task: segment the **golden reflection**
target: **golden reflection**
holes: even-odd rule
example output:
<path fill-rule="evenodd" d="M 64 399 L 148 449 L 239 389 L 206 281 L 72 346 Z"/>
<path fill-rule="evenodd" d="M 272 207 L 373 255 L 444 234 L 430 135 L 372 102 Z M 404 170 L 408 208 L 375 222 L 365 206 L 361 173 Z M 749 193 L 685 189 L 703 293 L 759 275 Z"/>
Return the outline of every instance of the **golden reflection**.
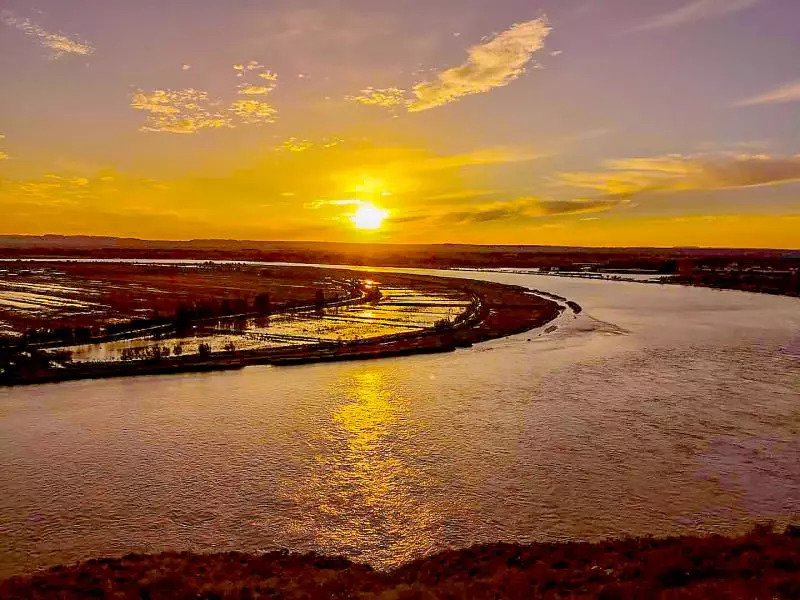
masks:
<path fill-rule="evenodd" d="M 395 390 L 383 370 L 376 368 L 365 368 L 348 376 L 344 385 L 348 401 L 332 412 L 329 430 L 323 433 L 319 448 L 322 452 L 314 456 L 309 477 L 296 483 L 298 488 L 292 499 L 303 507 L 305 512 L 295 525 L 298 535 L 313 536 L 313 546 L 385 567 L 399 564 L 433 549 L 436 529 L 440 522 L 431 500 L 432 482 L 414 462 L 417 453 L 424 450 L 409 442 L 414 433 L 408 421 L 409 401 Z M 403 451 L 416 453 L 411 456 L 404 455 Z"/>
<path fill-rule="evenodd" d="M 361 454 L 376 451 L 379 442 L 389 433 L 390 427 L 395 424 L 407 405 L 407 400 L 394 397 L 384 384 L 382 372 L 359 373 L 354 380 L 354 402 L 342 406 L 334 415 L 334 419 L 348 434 L 348 446 L 351 451 Z"/>

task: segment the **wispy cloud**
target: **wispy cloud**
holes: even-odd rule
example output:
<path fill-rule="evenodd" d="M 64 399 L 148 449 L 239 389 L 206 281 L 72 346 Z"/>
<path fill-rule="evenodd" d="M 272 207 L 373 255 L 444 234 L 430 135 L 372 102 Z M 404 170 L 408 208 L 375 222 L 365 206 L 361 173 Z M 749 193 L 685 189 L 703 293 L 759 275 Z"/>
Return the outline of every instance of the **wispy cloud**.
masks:
<path fill-rule="evenodd" d="M 761 0 L 690 0 L 678 8 L 658 15 L 638 26 L 635 30 L 644 31 L 673 27 L 697 21 L 710 19 L 723 16 L 728 14 L 742 11 L 756 5 Z"/>
<path fill-rule="evenodd" d="M 313 143 L 311 141 L 294 137 L 290 137 L 283 141 L 278 147 L 278 149 L 296 153 L 303 152 L 313 147 Z"/>
<path fill-rule="evenodd" d="M 491 148 L 487 148 L 459 154 L 431 156 L 425 155 L 418 158 L 410 158 L 390 163 L 394 167 L 405 168 L 418 173 L 478 166 L 483 166 L 525 162 L 539 159 L 547 156 L 546 154 L 525 149 Z"/>
<path fill-rule="evenodd" d="M 265 95 L 271 92 L 274 88 L 274 86 L 255 85 L 249 84 L 243 84 L 238 87 L 238 93 L 244 95 Z"/>
<path fill-rule="evenodd" d="M 603 171 L 560 173 L 560 180 L 572 186 L 599 191 L 610 197 L 625 198 L 647 192 L 677 192 L 701 190 L 714 190 L 776 185 L 800 180 L 800 156 L 773 156 L 762 154 L 745 154 L 724 153 L 711 155 L 672 155 L 650 158 L 634 158 L 607 162 Z"/>
<path fill-rule="evenodd" d="M 94 48 L 87 43 L 60 33 L 52 33 L 47 31 L 27 18 L 20 18 L 10 11 L 0 11 L 0 19 L 5 24 L 15 28 L 35 39 L 43 46 L 48 48 L 52 51 L 51 58 L 57 59 L 67 54 L 88 55 L 94 52 Z"/>
<path fill-rule="evenodd" d="M 513 219 L 533 219 L 550 216 L 598 212 L 608 210 L 617 206 L 620 202 L 609 199 L 599 199 L 551 200 L 528 197 L 525 197 L 503 202 L 496 202 L 445 213 L 439 216 L 440 220 L 458 224 L 477 223 L 483 223 Z"/>
<path fill-rule="evenodd" d="M 540 18 L 516 24 L 496 36 L 468 49 L 468 59 L 464 64 L 439 72 L 435 80 L 416 82 L 409 91 L 396 87 L 378 89 L 370 87 L 362 90 L 360 95 L 348 98 L 364 104 L 392 108 L 402 107 L 414 113 L 454 102 L 466 96 L 487 92 L 495 88 L 505 86 L 522 75 L 535 53 L 543 48 L 551 29 L 546 19 Z"/>
<path fill-rule="evenodd" d="M 1 149 L 0 150 L 0 160 L 4 160 L 9 158 L 9 154 Z M 0 134 L 0 141 L 4 140 L 5 139 L 5 135 L 4 134 Z"/>
<path fill-rule="evenodd" d="M 737 102 L 736 105 L 741 107 L 768 104 L 796 102 L 800 102 L 800 81 L 785 85 L 759 95 Z"/>
<path fill-rule="evenodd" d="M 280 143 L 275 149 L 278 150 L 295 153 L 304 152 L 313 148 L 320 149 L 324 149 L 333 148 L 344 141 L 339 138 L 333 138 L 325 137 L 315 141 L 307 139 L 303 139 L 292 136 Z"/>
<path fill-rule="evenodd" d="M 355 96 L 347 96 L 346 99 L 361 103 L 361 104 L 377 106 L 385 108 L 403 107 L 407 107 L 408 103 L 407 94 L 406 90 L 395 87 L 378 89 L 372 87 L 368 87 L 361 90 L 360 94 Z"/>
<path fill-rule="evenodd" d="M 347 206 L 364 205 L 365 201 L 358 199 L 318 199 L 305 203 L 304 208 L 317 209 L 329 206 Z"/>

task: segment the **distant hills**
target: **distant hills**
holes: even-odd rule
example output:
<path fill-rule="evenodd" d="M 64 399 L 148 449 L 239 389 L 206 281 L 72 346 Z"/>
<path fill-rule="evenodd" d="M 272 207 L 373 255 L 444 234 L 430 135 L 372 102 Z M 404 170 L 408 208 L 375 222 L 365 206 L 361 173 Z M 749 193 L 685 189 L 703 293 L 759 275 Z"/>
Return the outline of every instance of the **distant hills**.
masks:
<path fill-rule="evenodd" d="M 225 239 L 155 240 L 98 236 L 27 235 L 0 235 L 0 257 L 65 257 L 248 260 L 389 266 L 446 268 L 451 267 L 568 267 L 586 263 L 611 268 L 639 268 L 661 270 L 674 267 L 674 261 L 687 260 L 721 262 L 728 261 L 742 261 L 759 264 L 800 260 L 800 252 L 793 250 L 684 248 L 598 248 L 531 245 L 397 244 L 232 240 Z"/>

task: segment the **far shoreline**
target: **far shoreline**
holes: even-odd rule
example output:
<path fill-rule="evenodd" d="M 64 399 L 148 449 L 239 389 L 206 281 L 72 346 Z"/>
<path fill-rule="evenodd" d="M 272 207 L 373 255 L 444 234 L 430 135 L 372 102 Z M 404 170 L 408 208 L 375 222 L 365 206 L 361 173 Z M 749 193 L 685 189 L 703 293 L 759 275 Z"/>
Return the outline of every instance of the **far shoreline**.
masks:
<path fill-rule="evenodd" d="M 790 264 L 798 263 L 794 268 L 795 288 L 764 288 L 757 279 L 770 276 L 771 267 L 759 275 L 754 282 L 746 283 L 730 279 L 731 271 L 710 271 L 705 274 L 695 272 L 691 274 L 676 272 L 664 273 L 651 269 L 609 269 L 597 271 L 574 271 L 537 267 L 500 259 L 497 264 L 450 262 L 428 264 L 412 260 L 374 261 L 365 260 L 346 262 L 347 256 L 334 257 L 333 262 L 315 262 L 327 258 L 312 255 L 294 260 L 278 255 L 254 256 L 247 253 L 235 252 L 211 253 L 207 255 L 190 252 L 166 253 L 150 250 L 130 252 L 123 248 L 111 252 L 112 256 L 95 256 L 92 252 L 82 255 L 72 252 L 63 254 L 52 249 L 39 253 L 20 253 L 3 254 L 4 249 L 0 246 L 0 262 L 56 262 L 162 264 L 200 264 L 205 263 L 292 266 L 302 266 L 350 270 L 373 269 L 380 271 L 403 272 L 422 270 L 487 273 L 523 274 L 615 282 L 641 283 L 706 288 L 722 291 L 737 291 L 800 298 L 800 258 L 789 258 Z M 792 257 L 800 252 L 763 250 L 768 262 L 782 261 L 784 255 Z M 676 249 L 645 249 L 663 251 L 673 261 L 684 254 Z M 754 250 L 730 250 L 734 257 L 738 251 L 748 256 Z M 709 249 L 696 249 L 708 251 L 715 261 L 721 259 Z M 571 250 L 589 250 L 606 251 L 610 249 L 575 249 Z M 641 278 L 631 277 L 634 273 Z"/>

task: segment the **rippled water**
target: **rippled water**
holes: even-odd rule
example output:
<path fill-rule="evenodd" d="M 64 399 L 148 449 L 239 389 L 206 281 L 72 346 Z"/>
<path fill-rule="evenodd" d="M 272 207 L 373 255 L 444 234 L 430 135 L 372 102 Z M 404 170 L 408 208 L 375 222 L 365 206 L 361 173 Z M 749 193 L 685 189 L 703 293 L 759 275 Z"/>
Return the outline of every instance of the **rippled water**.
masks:
<path fill-rule="evenodd" d="M 0 575 L 90 556 L 179 548 L 203 551 L 284 547 L 338 553 L 385 567 L 441 548 L 497 540 L 515 541 L 587 539 L 628 534 L 667 534 L 698 530 L 732 532 L 762 518 L 789 519 L 800 511 L 800 300 L 745 293 L 512 274 L 484 273 L 474 276 L 547 290 L 581 303 L 583 314 L 561 318 L 554 333 L 531 332 L 447 354 L 281 368 L 249 367 L 242 371 L 85 381 L 0 390 Z"/>

